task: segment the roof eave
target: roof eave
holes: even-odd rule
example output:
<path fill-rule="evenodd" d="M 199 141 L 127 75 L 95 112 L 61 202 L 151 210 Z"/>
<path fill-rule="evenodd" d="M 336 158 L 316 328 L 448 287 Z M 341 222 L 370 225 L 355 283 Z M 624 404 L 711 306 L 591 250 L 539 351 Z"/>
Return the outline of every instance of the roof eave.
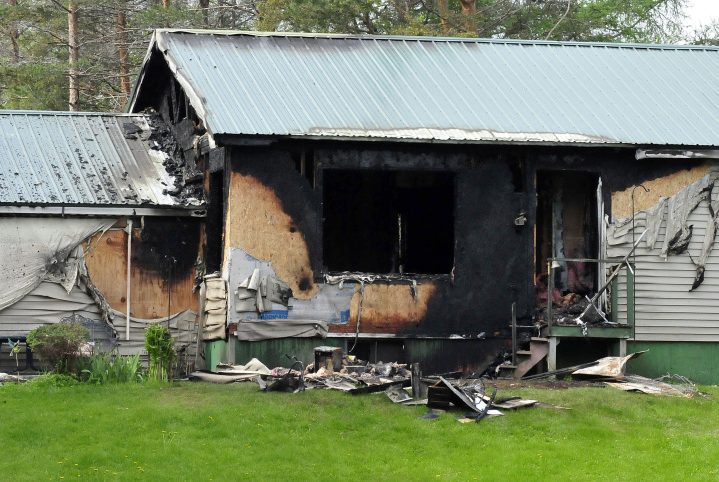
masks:
<path fill-rule="evenodd" d="M 161 28 L 154 31 L 161 34 L 183 34 L 227 36 L 271 37 L 317 38 L 326 39 L 386 40 L 465 43 L 480 43 L 524 45 L 543 46 L 541 45 L 560 46 L 601 47 L 658 50 L 698 50 L 719 51 L 719 46 L 711 45 L 679 44 L 664 44 L 616 42 L 567 41 L 495 38 L 427 36 L 405 35 L 389 35 L 325 33 L 297 32 L 201 29 L 175 28 Z"/>
<path fill-rule="evenodd" d="M 21 216 L 25 215 L 46 216 L 100 216 L 104 217 L 125 216 L 174 217 L 206 217 L 206 209 L 204 205 L 198 206 L 89 206 L 67 205 L 27 205 L 14 204 L 10 205 L 0 205 L 0 215 L 8 215 Z"/>
<path fill-rule="evenodd" d="M 260 135 L 249 135 L 224 133 L 215 135 L 215 141 L 218 146 L 254 146 L 269 145 L 277 142 L 289 140 L 296 141 L 317 141 L 375 143 L 422 144 L 453 145 L 486 145 L 541 146 L 605 147 L 637 148 L 637 144 L 612 141 L 601 142 L 583 141 L 578 140 L 574 141 L 546 140 L 537 139 L 533 140 L 521 140 L 508 138 L 502 139 L 453 139 L 406 137 L 382 137 L 376 136 L 308 135 L 278 135 L 274 136 Z"/>

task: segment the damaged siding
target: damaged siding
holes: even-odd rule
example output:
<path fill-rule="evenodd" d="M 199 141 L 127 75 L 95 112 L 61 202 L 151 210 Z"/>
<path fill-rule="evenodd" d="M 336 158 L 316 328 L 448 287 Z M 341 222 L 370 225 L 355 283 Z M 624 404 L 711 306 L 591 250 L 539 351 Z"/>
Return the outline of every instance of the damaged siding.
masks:
<path fill-rule="evenodd" d="M 174 229 L 166 225 L 180 222 L 176 220 L 145 219 L 145 229 L 150 230 L 154 223 L 168 229 L 162 235 L 166 237 L 160 243 L 156 238 L 143 240 L 143 228 L 133 228 L 133 240 L 131 272 L 131 316 L 143 319 L 154 319 L 189 310 L 197 311 L 197 297 L 193 290 L 195 279 L 195 262 L 199 255 L 199 225 L 193 221 Z M 127 233 L 123 230 L 111 230 L 102 235 L 97 235 L 89 241 L 86 261 L 90 278 L 104 296 L 112 309 L 124 314 L 126 310 L 126 288 L 125 275 L 127 268 Z M 184 240 L 175 230 L 186 230 Z"/>
<path fill-rule="evenodd" d="M 701 258 L 708 224 L 712 219 L 708 203 L 703 199 L 688 216 L 686 224 L 691 230 L 691 237 L 686 251 L 678 254 L 670 254 L 666 259 L 662 254 L 667 234 L 667 203 L 662 201 L 658 214 L 664 213 L 655 238 L 647 232 L 647 240 L 656 240 L 652 249 L 642 240 L 636 252 L 636 308 L 635 341 L 719 341 L 719 251 L 712 245 L 705 268 L 704 280 L 695 290 L 691 291 L 697 272 L 697 267 L 692 261 L 698 262 Z M 631 244 L 631 223 L 620 233 L 619 225 L 611 226 L 609 234 L 608 257 L 620 257 L 625 255 Z M 627 307 L 626 292 L 626 280 L 622 276 L 620 287 L 619 320 L 626 320 Z M 639 211 L 636 216 L 635 240 L 647 226 L 647 211 Z M 716 205 L 719 200 L 719 186 L 714 186 L 711 193 L 712 202 Z M 688 182 L 685 186 L 673 186 L 672 191 L 703 184 L 701 179 L 695 183 Z M 715 181 L 717 175 L 716 166 L 711 169 L 709 180 Z M 656 210 L 657 206 L 652 206 L 648 212 Z M 685 179 L 689 182 L 695 176 L 690 176 Z"/>
<path fill-rule="evenodd" d="M 310 264 L 310 253 L 304 234 L 298 227 L 298 223 L 287 213 L 279 195 L 289 193 L 279 193 L 276 186 L 267 185 L 258 177 L 240 172 L 231 172 L 228 202 L 228 211 L 225 235 L 226 253 L 230 253 L 229 248 L 240 247 L 254 258 L 271 262 L 277 276 L 289 285 L 296 299 L 308 299 L 317 293 L 318 289 L 314 282 L 314 273 Z M 287 164 L 285 178 L 295 171 Z M 304 180 L 298 174 L 299 182 Z M 289 188 L 296 191 L 299 187 Z M 267 162 L 277 162 L 272 159 Z"/>
<path fill-rule="evenodd" d="M 662 197 L 670 197 L 674 195 L 686 186 L 704 177 L 710 169 L 710 165 L 706 164 L 675 171 L 670 174 L 641 182 L 650 191 L 647 192 L 640 188 L 636 189 L 635 185 L 621 191 L 612 192 L 611 200 L 612 219 L 618 220 L 632 217 L 632 191 L 634 191 L 634 210 L 639 211 L 650 209 L 656 205 Z"/>
<path fill-rule="evenodd" d="M 37 327 L 58 322 L 63 319 L 68 319 L 74 316 L 96 321 L 100 324 L 104 325 L 102 314 L 97 306 L 90 296 L 77 286 L 73 286 L 69 293 L 60 284 L 44 281 L 19 301 L 0 311 L 0 339 L 3 340 L 7 337 L 22 335 Z M 103 338 L 109 338 L 106 334 Z M 93 336 L 93 341 L 97 338 Z"/>

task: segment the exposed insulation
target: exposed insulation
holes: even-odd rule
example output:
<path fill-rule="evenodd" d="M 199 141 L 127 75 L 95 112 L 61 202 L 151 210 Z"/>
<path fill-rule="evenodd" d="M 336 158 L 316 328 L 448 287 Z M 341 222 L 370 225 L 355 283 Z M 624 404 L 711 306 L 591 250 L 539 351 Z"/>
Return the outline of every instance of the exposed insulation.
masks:
<path fill-rule="evenodd" d="M 360 332 L 367 333 L 398 333 L 418 326 L 427 313 L 429 303 L 437 289 L 436 285 L 430 282 L 417 285 L 417 297 L 412 296 L 411 285 L 405 284 L 366 284 L 364 290 L 364 297 L 360 322 Z M 345 325 L 331 325 L 330 332 L 354 332 L 356 328 L 357 318 L 361 296 L 360 292 L 361 288 L 357 285 L 351 302 L 349 323 Z"/>
<path fill-rule="evenodd" d="M 193 292 L 194 270 L 174 275 L 170 282 L 169 289 L 164 275 L 155 271 L 147 270 L 134 261 L 141 253 L 136 251 L 137 247 L 133 243 L 133 261 L 131 273 L 131 315 L 136 318 L 151 319 L 165 317 L 169 314 L 190 310 L 197 311 L 197 296 Z M 102 235 L 98 234 L 91 238 L 89 251 L 86 257 L 86 264 L 90 278 L 114 310 L 125 313 L 126 307 L 126 281 L 125 283 L 127 234 L 121 230 L 111 230 Z M 132 231 L 134 237 L 139 236 L 139 228 Z M 195 257 L 196 253 L 190 255 Z"/>
<path fill-rule="evenodd" d="M 646 210 L 657 204 L 662 197 L 671 197 L 687 186 L 697 181 L 707 174 L 711 166 L 707 164 L 683 170 L 652 180 L 641 183 L 651 191 L 647 193 L 641 188 L 634 190 L 635 206 L 635 212 Z M 617 220 L 624 219 L 632 216 L 632 186 L 622 191 L 613 192 L 611 197 L 612 219 Z"/>
<path fill-rule="evenodd" d="M 255 258 L 271 262 L 276 275 L 288 284 L 292 290 L 294 299 L 309 299 L 319 290 L 314 281 L 307 244 L 304 237 L 293 220 L 284 210 L 280 200 L 274 191 L 254 177 L 233 172 L 230 181 L 228 212 L 226 223 L 225 252 L 227 257 L 230 248 L 241 248 Z"/>

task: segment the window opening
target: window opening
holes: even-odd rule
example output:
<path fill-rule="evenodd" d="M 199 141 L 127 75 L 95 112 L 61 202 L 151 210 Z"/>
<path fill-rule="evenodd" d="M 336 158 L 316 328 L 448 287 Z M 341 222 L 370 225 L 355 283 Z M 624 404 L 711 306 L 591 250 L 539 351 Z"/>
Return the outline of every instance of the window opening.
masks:
<path fill-rule="evenodd" d="M 454 257 L 454 173 L 422 171 L 343 170 L 328 169 L 323 171 L 323 247 L 325 268 L 330 271 L 352 271 L 391 274 L 446 274 L 451 271 Z"/>

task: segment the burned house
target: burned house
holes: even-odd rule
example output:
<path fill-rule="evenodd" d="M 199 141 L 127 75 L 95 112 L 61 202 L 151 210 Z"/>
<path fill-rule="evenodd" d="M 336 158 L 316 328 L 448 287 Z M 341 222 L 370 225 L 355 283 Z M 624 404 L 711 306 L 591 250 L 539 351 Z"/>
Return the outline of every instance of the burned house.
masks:
<path fill-rule="evenodd" d="M 714 188 L 719 96 L 715 82 L 719 59 L 718 48 L 490 40 L 159 30 L 154 34 L 131 101 L 131 112 L 157 111 L 187 142 L 200 145 L 208 202 L 205 235 L 205 271 L 218 273 L 203 295 L 203 312 L 214 334 L 206 350 L 210 367 L 221 357 L 243 361 L 254 355 L 267 363 L 281 363 L 286 352 L 309 359 L 314 345 L 339 345 L 363 358 L 419 361 L 431 370 L 480 370 L 502 350 L 516 351 L 515 365 L 533 364 L 548 354 L 549 369 L 577 358 L 593 359 L 610 351 L 651 348 L 635 369 L 650 374 L 676 370 L 702 381 L 719 380 L 719 371 L 708 362 L 719 349 L 719 274 L 712 253 L 717 193 Z M 690 292 L 700 263 L 703 282 Z M 512 326 L 519 340 L 512 349 Z"/>
<path fill-rule="evenodd" d="M 316 345 L 339 346 L 366 360 L 420 361 L 428 371 L 482 370 L 500 353 L 509 351 L 513 375 L 546 361 L 546 369 L 611 352 L 650 348 L 632 370 L 652 376 L 672 370 L 705 382 L 719 380 L 712 358 L 719 354 L 719 271 L 713 250 L 719 194 L 715 188 L 719 135 L 718 48 L 522 41 L 204 31 L 157 30 L 153 37 L 130 103 L 130 116 L 160 118 L 184 154 L 180 176 L 204 187 L 207 211 L 201 220 L 175 195 L 156 218 L 145 215 L 144 228 L 171 219 L 161 230 L 165 255 L 178 260 L 167 279 L 157 255 L 138 263 L 138 281 L 165 294 L 168 309 L 149 307 L 139 317 L 153 319 L 194 307 L 200 315 L 207 366 L 257 357 L 269 365 L 285 363 L 285 353 L 309 360 Z M 112 279 L 104 279 L 86 255 L 90 278 L 117 311 L 123 311 L 124 231 L 114 231 Z M 196 305 L 190 287 L 204 278 Z M 137 214 L 118 217 L 138 224 Z M 179 286 L 168 297 L 165 286 Z M 56 217 L 69 213 L 56 206 Z"/>
<path fill-rule="evenodd" d="M 205 212 L 201 181 L 194 187 L 181 159 L 181 155 L 159 117 L 134 114 L 69 113 L 57 112 L 0 111 L 0 244 L 3 253 L 0 268 L 0 340 L 23 339 L 31 329 L 46 324 L 77 320 L 90 329 L 92 340 L 106 348 L 118 345 L 121 354 L 144 349 L 144 325 L 155 320 L 169 323 L 181 347 L 196 346 L 197 295 L 194 289 L 201 244 L 201 221 Z"/>

